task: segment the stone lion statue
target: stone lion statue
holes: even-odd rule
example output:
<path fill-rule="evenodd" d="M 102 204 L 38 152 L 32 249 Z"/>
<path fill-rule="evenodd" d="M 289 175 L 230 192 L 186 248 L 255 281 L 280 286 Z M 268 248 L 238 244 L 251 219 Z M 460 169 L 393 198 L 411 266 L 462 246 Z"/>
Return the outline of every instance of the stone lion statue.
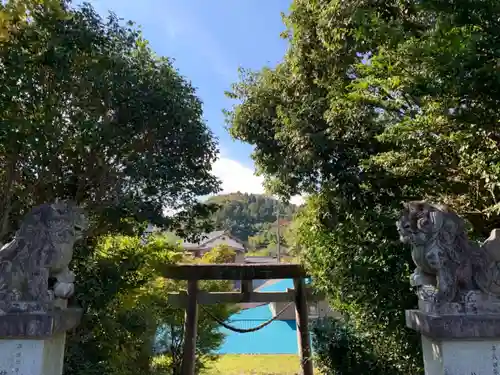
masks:
<path fill-rule="evenodd" d="M 411 285 L 418 287 L 435 286 L 434 300 L 442 302 L 454 302 L 459 300 L 462 292 L 478 290 L 490 296 L 500 297 L 500 273 L 498 269 L 500 262 L 500 249 L 499 230 L 493 230 L 490 238 L 481 245 L 469 240 L 466 232 L 465 221 L 454 212 L 442 205 L 434 205 L 424 201 L 414 201 L 405 204 L 402 215 L 397 223 L 401 241 L 412 245 L 412 256 L 416 268 L 410 279 Z"/>
<path fill-rule="evenodd" d="M 25 218 L 15 235 L 13 240 L 5 245 L 0 250 L 0 309 L 4 311 L 15 309 L 33 310 L 45 308 L 55 299 L 68 299 L 74 292 L 74 275 L 68 267 L 72 257 L 74 243 L 81 238 L 88 225 L 83 210 L 70 202 L 58 202 L 51 204 L 44 204 L 34 208 Z M 54 281 L 51 286 L 49 281 Z"/>

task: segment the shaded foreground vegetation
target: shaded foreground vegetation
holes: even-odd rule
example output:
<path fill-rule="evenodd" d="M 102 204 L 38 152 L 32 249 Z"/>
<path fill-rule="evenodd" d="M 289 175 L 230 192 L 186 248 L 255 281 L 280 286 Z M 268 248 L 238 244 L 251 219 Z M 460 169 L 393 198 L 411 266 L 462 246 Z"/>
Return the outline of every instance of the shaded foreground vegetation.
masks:
<path fill-rule="evenodd" d="M 228 95 L 238 102 L 226 115 L 232 137 L 254 146 L 253 159 L 271 191 L 286 198 L 301 193 L 310 194 L 307 205 L 299 214 L 296 237 L 301 249 L 301 257 L 311 273 L 316 287 L 327 293 L 332 304 L 350 317 L 350 329 L 363 344 L 357 345 L 360 359 L 376 358 L 379 365 L 401 375 L 423 373 L 419 334 L 405 328 L 404 310 L 416 306 L 416 298 L 408 283 L 411 262 L 410 251 L 399 243 L 394 224 L 404 200 L 425 199 L 448 204 L 473 224 L 473 237 L 487 236 L 492 228 L 500 226 L 500 131 L 500 70 L 500 3 L 495 0 L 476 1 L 472 0 L 381 1 L 359 0 L 295 0 L 284 19 L 288 29 L 284 34 L 289 47 L 281 64 L 255 72 L 242 70 L 241 79 Z M 331 368 L 338 361 L 330 361 L 328 366 L 337 374 L 360 374 L 363 368 Z M 372 374 L 368 362 L 364 374 Z"/>

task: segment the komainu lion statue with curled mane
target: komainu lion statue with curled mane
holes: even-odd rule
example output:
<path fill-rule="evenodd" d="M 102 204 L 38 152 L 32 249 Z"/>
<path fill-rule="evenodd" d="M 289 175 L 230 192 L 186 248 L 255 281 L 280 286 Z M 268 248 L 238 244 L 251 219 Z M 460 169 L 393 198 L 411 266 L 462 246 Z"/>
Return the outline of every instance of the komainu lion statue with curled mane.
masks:
<path fill-rule="evenodd" d="M 412 245 L 412 256 L 416 268 L 410 279 L 411 285 L 420 288 L 427 286 L 435 286 L 434 302 L 457 302 L 467 291 L 478 290 L 491 297 L 500 297 L 500 274 L 499 270 L 500 258 L 500 231 L 496 229 L 492 231 L 491 236 L 481 245 L 469 240 L 466 231 L 465 221 L 454 212 L 444 206 L 431 204 L 422 200 L 406 203 L 397 225 L 401 241 Z"/>
<path fill-rule="evenodd" d="M 0 312 L 48 309 L 54 300 L 70 298 L 74 291 L 74 275 L 68 267 L 73 255 L 73 247 L 76 241 L 82 237 L 83 232 L 87 227 L 87 222 L 83 210 L 70 202 L 57 202 L 52 204 L 44 204 L 34 208 L 25 218 L 12 241 L 3 246 L 0 250 Z"/>

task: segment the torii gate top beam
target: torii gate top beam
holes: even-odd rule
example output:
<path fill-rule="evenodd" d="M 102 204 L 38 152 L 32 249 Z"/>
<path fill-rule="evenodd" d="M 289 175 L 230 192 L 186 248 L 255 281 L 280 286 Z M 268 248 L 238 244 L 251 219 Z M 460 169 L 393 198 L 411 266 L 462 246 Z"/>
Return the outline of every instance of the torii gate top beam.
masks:
<path fill-rule="evenodd" d="M 298 264 L 234 264 L 189 264 L 167 265 L 162 266 L 162 275 L 166 278 L 180 280 L 244 280 L 267 279 L 284 279 L 291 278 L 293 279 L 306 278 L 307 274 L 302 266 Z"/>

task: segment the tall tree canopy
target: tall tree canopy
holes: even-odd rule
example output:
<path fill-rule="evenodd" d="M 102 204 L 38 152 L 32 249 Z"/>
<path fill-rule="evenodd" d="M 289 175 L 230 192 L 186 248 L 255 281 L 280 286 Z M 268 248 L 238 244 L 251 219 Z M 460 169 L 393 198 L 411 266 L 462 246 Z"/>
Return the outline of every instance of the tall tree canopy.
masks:
<path fill-rule="evenodd" d="M 213 136 L 202 119 L 202 106 L 192 86 L 175 69 L 169 59 L 156 56 L 131 23 L 122 26 L 114 14 L 102 20 L 88 4 L 75 9 L 63 2 L 63 11 L 41 6 L 30 10 L 30 22 L 24 22 L 21 18 L 11 20 L 9 38 L 0 45 L 0 93 L 0 186 L 3 193 L 0 210 L 1 240 L 11 231 L 23 209 L 55 198 L 70 198 L 83 203 L 99 217 L 106 217 L 99 227 L 102 232 L 108 229 L 111 216 L 122 221 L 125 216 L 167 225 L 164 209 L 188 209 L 199 206 L 196 197 L 217 192 L 218 182 L 210 173 L 217 151 Z"/>
<path fill-rule="evenodd" d="M 131 23 L 122 25 L 114 14 L 103 20 L 89 4 L 71 8 L 68 1 L 47 2 L 8 0 L 0 5 L 0 168 L 0 242 L 6 241 L 16 228 L 21 216 L 34 205 L 59 199 L 70 198 L 85 206 L 91 218 L 91 229 L 86 241 L 76 248 L 72 265 L 76 274 L 76 293 L 71 303 L 84 307 L 84 318 L 76 330 L 68 335 L 65 371 L 72 375 L 149 373 L 153 336 L 158 325 L 168 323 L 179 328 L 181 312 L 167 305 L 165 292 L 181 286 L 168 283 L 168 288 L 159 281 L 154 264 L 179 260 L 178 249 L 157 241 L 142 243 L 139 238 L 141 225 L 146 221 L 183 230 L 186 235 L 204 221 L 197 219 L 209 209 L 198 203 L 197 197 L 218 192 L 218 181 L 210 172 L 217 150 L 214 138 L 202 119 L 202 106 L 191 84 L 177 72 L 169 59 L 156 56 Z M 205 319 L 206 337 L 198 357 L 202 359 L 223 340 L 214 323 Z M 165 208 L 180 212 L 174 217 L 165 216 Z M 219 315 L 223 320 L 228 309 L 219 307 Z"/>
<path fill-rule="evenodd" d="M 357 318 L 357 325 L 377 343 L 380 356 L 395 363 L 402 373 L 415 373 L 420 365 L 417 335 L 404 329 L 403 309 L 415 306 L 416 300 L 407 283 L 410 262 L 409 251 L 398 243 L 394 224 L 402 199 L 428 198 L 449 204 L 473 222 L 476 235 L 483 235 L 500 224 L 498 215 L 500 154 L 498 125 L 499 114 L 500 2 L 492 0 L 479 2 L 470 0 L 448 1 L 295 0 L 286 19 L 289 48 L 283 62 L 273 69 L 266 68 L 259 72 L 243 72 L 241 80 L 228 95 L 240 102 L 228 113 L 231 135 L 255 146 L 253 157 L 270 187 L 285 196 L 306 192 L 313 194 L 303 215 L 298 237 L 318 286 L 326 289 L 337 305 Z M 383 339 L 377 338 L 381 329 L 387 334 Z"/>
<path fill-rule="evenodd" d="M 41 9 L 45 10 L 50 9 L 50 11 L 62 18 L 66 17 L 60 0 L 9 0 L 0 2 L 0 41 L 8 40 L 12 32 L 15 32 L 19 26 L 30 21 L 30 13 L 36 10 L 40 11 Z"/>

